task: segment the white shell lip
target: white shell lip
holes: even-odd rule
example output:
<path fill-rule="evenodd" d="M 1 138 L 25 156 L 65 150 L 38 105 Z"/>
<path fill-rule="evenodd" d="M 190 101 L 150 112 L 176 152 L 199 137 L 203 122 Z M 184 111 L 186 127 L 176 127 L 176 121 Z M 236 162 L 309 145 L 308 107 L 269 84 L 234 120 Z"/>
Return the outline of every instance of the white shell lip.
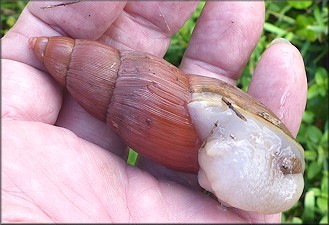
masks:
<path fill-rule="evenodd" d="M 205 142 L 199 151 L 199 162 L 200 168 L 198 176 L 199 183 L 202 187 L 216 195 L 220 202 L 226 205 L 242 209 L 248 211 L 254 211 L 265 214 L 271 214 L 281 212 L 291 208 L 294 203 L 298 201 L 302 193 L 304 185 L 303 174 L 305 166 L 303 151 L 302 147 L 294 140 L 277 127 L 240 109 L 246 121 L 237 116 L 235 112 L 224 103 L 220 94 L 210 93 L 196 93 L 192 94 L 192 99 L 197 99 L 197 101 L 191 101 L 188 106 L 190 114 L 200 136 Z M 302 168 L 300 173 L 292 173 L 284 174 L 281 169 L 283 164 L 289 167 L 296 158 L 302 163 Z"/>

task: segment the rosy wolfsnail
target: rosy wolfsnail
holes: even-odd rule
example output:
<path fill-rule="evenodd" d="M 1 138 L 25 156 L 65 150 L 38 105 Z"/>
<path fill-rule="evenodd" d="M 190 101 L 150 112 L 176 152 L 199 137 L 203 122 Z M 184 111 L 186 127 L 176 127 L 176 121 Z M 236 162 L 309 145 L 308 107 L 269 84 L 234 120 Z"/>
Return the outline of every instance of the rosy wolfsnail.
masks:
<path fill-rule="evenodd" d="M 39 37 L 30 39 L 30 45 L 39 60 L 42 61 L 48 71 L 61 85 L 65 86 L 83 108 L 95 117 L 107 123 L 122 139 L 125 143 L 140 154 L 169 168 L 198 174 L 199 185 L 215 194 L 219 201 L 225 205 L 266 214 L 281 212 L 290 208 L 300 198 L 304 184 L 303 177 L 304 167 L 304 150 L 296 141 L 279 118 L 261 103 L 236 87 L 219 80 L 198 75 L 187 75 L 174 66 L 164 60 L 143 52 L 127 51 L 120 51 L 95 41 L 76 39 L 65 37 Z"/>

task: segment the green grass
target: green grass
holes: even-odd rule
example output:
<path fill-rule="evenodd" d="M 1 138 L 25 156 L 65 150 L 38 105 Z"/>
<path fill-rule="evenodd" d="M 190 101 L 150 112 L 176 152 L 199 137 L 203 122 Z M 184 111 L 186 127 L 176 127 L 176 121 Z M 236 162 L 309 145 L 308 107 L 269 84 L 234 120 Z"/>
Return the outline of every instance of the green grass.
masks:
<path fill-rule="evenodd" d="M 327 0 L 323 1 L 266 1 L 266 20 L 263 33 L 260 40 L 243 72 L 242 76 L 238 82 L 238 86 L 246 91 L 253 72 L 262 54 L 269 45 L 273 39 L 280 37 L 286 38 L 299 49 L 303 57 L 307 73 L 308 87 L 307 104 L 297 139 L 303 146 L 305 150 L 306 171 L 304 176 L 305 180 L 305 186 L 304 191 L 300 199 L 290 210 L 283 213 L 282 223 L 310 223 L 315 224 L 324 223 L 328 223 L 328 13 Z M 164 58 L 178 67 L 189 40 L 191 34 L 204 3 L 201 3 L 194 14 L 171 40 L 171 44 Z M 1 1 L 1 17 L 2 27 L 1 32 L 2 36 L 13 26 L 23 8 L 27 1 Z M 137 154 L 130 151 L 128 161 L 130 164 L 134 164 Z"/>

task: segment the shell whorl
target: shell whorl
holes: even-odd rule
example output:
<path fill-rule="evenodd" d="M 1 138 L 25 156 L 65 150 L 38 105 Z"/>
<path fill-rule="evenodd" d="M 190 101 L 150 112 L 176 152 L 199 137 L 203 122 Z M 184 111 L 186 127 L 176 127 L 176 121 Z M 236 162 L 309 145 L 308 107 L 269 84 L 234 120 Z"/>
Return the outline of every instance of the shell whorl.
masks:
<path fill-rule="evenodd" d="M 142 155 L 168 167 L 184 171 L 196 173 L 198 168 L 197 152 L 201 144 L 200 140 L 189 115 L 187 105 L 190 101 L 189 80 L 187 76 L 174 66 L 164 60 L 142 52 L 127 51 L 121 52 L 109 46 L 94 41 L 74 39 L 64 37 L 40 38 L 30 39 L 30 43 L 38 58 L 42 61 L 49 72 L 59 83 L 66 86 L 68 90 L 85 110 L 100 120 L 107 122 L 121 137 L 125 143 Z"/>

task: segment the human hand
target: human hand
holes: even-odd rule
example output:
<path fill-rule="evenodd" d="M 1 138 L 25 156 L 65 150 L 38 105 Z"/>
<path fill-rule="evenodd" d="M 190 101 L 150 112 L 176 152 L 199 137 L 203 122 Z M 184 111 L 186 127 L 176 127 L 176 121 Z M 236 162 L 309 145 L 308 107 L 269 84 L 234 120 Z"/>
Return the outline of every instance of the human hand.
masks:
<path fill-rule="evenodd" d="M 142 158 L 137 164 L 140 169 L 128 166 L 123 159 L 125 147 L 114 133 L 103 123 L 93 118 L 82 109 L 71 96 L 56 84 L 45 72 L 44 68 L 37 60 L 28 45 L 28 38 L 34 36 L 54 36 L 62 35 L 78 38 L 97 39 L 118 49 L 131 49 L 144 51 L 162 57 L 170 43 L 170 36 L 177 32 L 198 4 L 193 2 L 81 2 L 71 5 L 47 9 L 39 8 L 53 3 L 31 2 L 24 11 L 15 26 L 3 39 L 3 96 L 2 100 L 3 136 L 3 221 L 64 222 L 222 222 L 280 222 L 280 214 L 272 215 L 262 215 L 231 208 L 223 209 L 217 201 L 204 195 L 197 184 L 195 175 L 172 171 Z M 211 76 L 233 83 L 237 80 L 260 36 L 264 20 L 264 2 L 208 2 L 203 11 L 182 62 L 181 68 L 184 72 Z M 302 59 L 297 49 L 285 42 L 272 45 L 267 49 L 258 65 L 248 90 L 249 94 L 259 99 L 281 118 L 293 135 L 297 133 L 305 105 L 306 93 L 306 77 Z"/>

